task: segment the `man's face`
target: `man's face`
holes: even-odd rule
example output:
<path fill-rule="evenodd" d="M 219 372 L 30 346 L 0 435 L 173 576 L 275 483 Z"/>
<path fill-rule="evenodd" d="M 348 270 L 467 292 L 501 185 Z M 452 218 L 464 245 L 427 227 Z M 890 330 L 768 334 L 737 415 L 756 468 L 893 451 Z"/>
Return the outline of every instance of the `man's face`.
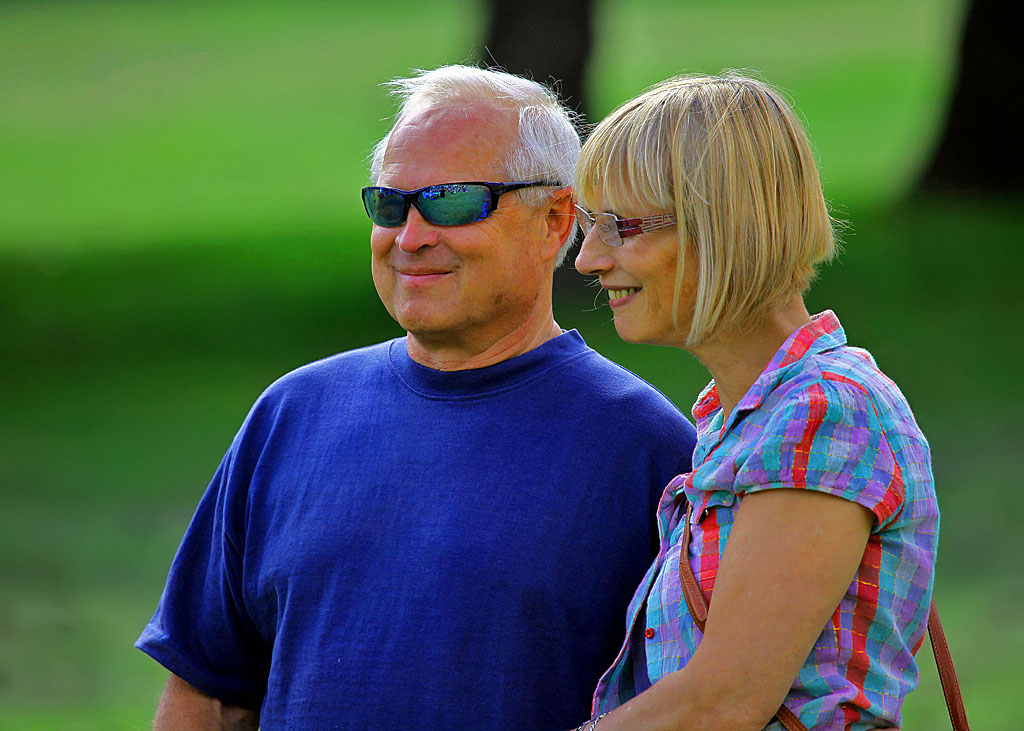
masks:
<path fill-rule="evenodd" d="M 392 317 L 424 346 L 485 348 L 522 325 L 542 300 L 541 289 L 547 287 L 543 249 L 545 214 L 522 203 L 516 193 L 505 193 L 488 219 L 461 226 L 439 226 L 428 223 L 413 206 L 404 225 L 392 228 L 373 225 L 371 239 L 373 279 L 379 295 Z M 478 181 L 507 182 L 501 168 L 507 151 L 517 140 L 516 113 L 491 109 L 429 108 L 412 113 L 392 131 L 377 185 L 408 190 L 441 183 Z"/>

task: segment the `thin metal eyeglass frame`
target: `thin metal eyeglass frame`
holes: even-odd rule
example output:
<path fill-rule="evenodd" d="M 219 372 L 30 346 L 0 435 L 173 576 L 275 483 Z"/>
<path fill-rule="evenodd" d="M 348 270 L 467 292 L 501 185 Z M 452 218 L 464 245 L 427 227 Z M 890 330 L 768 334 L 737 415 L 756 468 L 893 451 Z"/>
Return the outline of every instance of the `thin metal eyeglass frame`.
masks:
<path fill-rule="evenodd" d="M 503 183 L 483 181 L 459 181 L 432 185 L 409 191 L 383 186 L 370 186 L 362 188 L 361 193 L 366 213 L 375 224 L 388 228 L 398 228 L 406 223 L 410 206 L 415 206 L 425 220 L 433 225 L 446 226 L 468 225 L 489 217 L 496 210 L 500 196 L 506 193 L 525 188 L 542 186 L 565 187 L 561 184 L 547 181 L 536 181 Z M 489 192 L 489 197 L 482 202 L 481 209 L 473 219 L 458 223 L 440 223 L 432 220 L 420 205 L 420 195 L 426 191 L 453 186 L 471 186 L 485 186 Z M 390 195 L 398 195 L 402 197 L 404 205 L 401 221 L 389 227 L 376 222 L 370 212 L 367 194 L 371 191 L 383 191 Z"/>
<path fill-rule="evenodd" d="M 677 216 L 673 214 L 659 214 L 645 217 L 626 219 L 620 218 L 611 213 L 602 213 L 592 214 L 576 204 L 577 219 L 582 230 L 586 236 L 594 226 L 598 226 L 599 237 L 607 246 L 614 247 L 622 246 L 624 238 L 658 230 L 677 224 Z M 610 217 L 615 223 L 615 237 L 611 242 L 606 238 L 607 228 L 598 224 L 598 220 L 600 216 Z"/>

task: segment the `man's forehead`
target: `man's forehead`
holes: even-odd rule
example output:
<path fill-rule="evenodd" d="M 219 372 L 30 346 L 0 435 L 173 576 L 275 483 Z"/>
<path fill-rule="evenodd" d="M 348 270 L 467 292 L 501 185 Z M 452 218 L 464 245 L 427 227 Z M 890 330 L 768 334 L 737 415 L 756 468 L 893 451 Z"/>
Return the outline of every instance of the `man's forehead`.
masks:
<path fill-rule="evenodd" d="M 426 163 L 455 168 L 464 167 L 469 169 L 494 168 L 504 161 L 506 152 L 517 134 L 517 117 L 512 110 L 488 107 L 453 104 L 414 109 L 404 116 L 391 133 L 383 160 L 383 173 L 387 174 L 396 168 L 411 166 L 421 166 Z"/>
<path fill-rule="evenodd" d="M 413 124 L 443 131 L 447 129 L 487 129 L 507 135 L 512 133 L 518 116 L 513 108 L 496 103 L 489 103 L 481 101 L 468 101 L 455 99 L 448 103 L 438 103 L 414 105 L 407 109 L 396 129 L 408 124 Z"/>

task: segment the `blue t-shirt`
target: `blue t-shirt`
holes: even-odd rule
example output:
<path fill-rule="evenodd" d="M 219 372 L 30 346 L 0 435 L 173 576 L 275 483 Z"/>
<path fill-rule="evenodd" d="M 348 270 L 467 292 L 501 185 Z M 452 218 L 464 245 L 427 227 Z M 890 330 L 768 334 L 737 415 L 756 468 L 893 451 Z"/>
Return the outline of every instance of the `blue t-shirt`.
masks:
<path fill-rule="evenodd" d="M 261 728 L 505 728 L 569 728 L 589 716 L 591 692 L 620 645 L 626 606 L 658 547 L 654 513 L 665 483 L 690 467 L 695 429 L 660 392 L 589 348 L 574 330 L 516 358 L 482 369 L 452 372 L 433 371 L 409 359 L 404 338 L 341 354 L 303 367 L 278 380 L 258 400 L 230 447 L 187 530 L 155 615 L 136 645 L 187 682 L 231 704 L 261 709 Z"/>

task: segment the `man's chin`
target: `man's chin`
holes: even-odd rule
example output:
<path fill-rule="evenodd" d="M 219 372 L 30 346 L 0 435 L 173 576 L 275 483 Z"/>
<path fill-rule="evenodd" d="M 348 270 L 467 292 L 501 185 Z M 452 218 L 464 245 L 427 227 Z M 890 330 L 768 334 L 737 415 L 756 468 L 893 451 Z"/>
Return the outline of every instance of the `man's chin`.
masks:
<path fill-rule="evenodd" d="M 456 325 L 447 318 L 432 316 L 414 315 L 407 313 L 402 313 L 395 318 L 401 327 L 418 340 L 424 343 L 443 343 L 452 338 Z"/>

